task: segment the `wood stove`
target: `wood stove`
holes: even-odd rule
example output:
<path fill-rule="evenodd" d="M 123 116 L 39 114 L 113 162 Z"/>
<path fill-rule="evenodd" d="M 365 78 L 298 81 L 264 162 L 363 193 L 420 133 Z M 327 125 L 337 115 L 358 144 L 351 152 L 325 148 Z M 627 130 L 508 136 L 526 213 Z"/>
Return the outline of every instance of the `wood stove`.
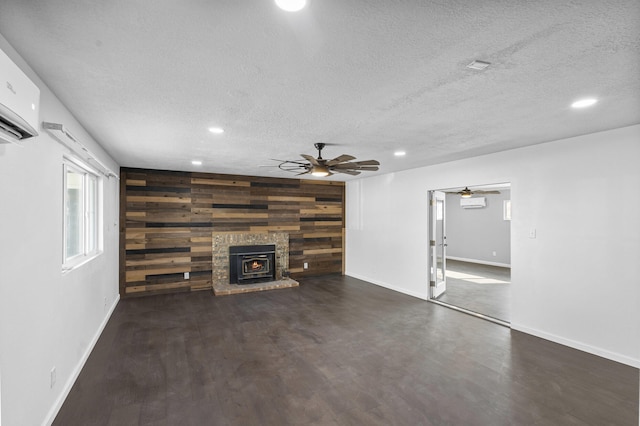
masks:
<path fill-rule="evenodd" d="M 250 246 L 229 246 L 229 270 L 230 284 L 248 284 L 271 281 L 275 281 L 275 245 L 254 245 Z"/>

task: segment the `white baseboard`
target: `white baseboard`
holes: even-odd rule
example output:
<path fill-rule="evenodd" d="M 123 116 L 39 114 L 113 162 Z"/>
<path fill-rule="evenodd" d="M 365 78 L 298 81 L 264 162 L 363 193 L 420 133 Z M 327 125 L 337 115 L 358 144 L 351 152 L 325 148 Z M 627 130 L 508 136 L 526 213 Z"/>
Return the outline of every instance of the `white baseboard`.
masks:
<path fill-rule="evenodd" d="M 511 329 L 525 333 L 566 346 L 608 359 L 617 362 L 637 368 L 640 368 L 640 359 L 638 359 L 599 348 L 549 333 L 545 332 L 516 323 L 512 322 Z M 357 274 L 351 273 L 347 271 L 345 275 L 358 279 L 395 291 L 424 300 L 428 300 L 427 294 L 421 294 L 409 291 L 403 288 L 397 287 L 388 283 Z"/>
<path fill-rule="evenodd" d="M 503 267 L 510 268 L 511 266 L 510 264 L 480 260 L 476 259 L 463 258 L 459 257 L 447 256 L 446 259 L 451 260 L 461 261 L 471 263 L 481 264 L 485 265 Z"/>
<path fill-rule="evenodd" d="M 538 337 L 585 352 L 595 355 L 633 367 L 640 368 L 640 359 L 636 359 L 631 357 L 606 350 L 586 344 L 549 333 L 512 322 L 511 327 L 512 329 Z"/>
<path fill-rule="evenodd" d="M 357 274 L 346 272 L 345 271 L 345 275 L 364 281 L 401 293 L 424 300 L 428 300 L 428 294 L 422 294 L 410 291 L 407 290 L 382 281 L 377 280 Z M 425 289 L 427 285 L 425 282 Z"/>
<path fill-rule="evenodd" d="M 87 360 L 115 309 L 120 299 L 119 293 L 111 306 L 107 314 L 100 325 L 88 347 L 67 381 L 55 403 L 50 410 L 43 424 L 46 426 L 50 426 L 53 422 L 79 375 Z"/>

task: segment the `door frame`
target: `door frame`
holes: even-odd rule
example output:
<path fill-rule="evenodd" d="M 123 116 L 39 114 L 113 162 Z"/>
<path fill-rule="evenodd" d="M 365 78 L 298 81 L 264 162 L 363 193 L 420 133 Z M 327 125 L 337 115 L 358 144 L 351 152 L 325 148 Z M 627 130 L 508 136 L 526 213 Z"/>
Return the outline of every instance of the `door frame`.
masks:
<path fill-rule="evenodd" d="M 439 192 L 444 193 L 452 188 L 445 188 L 441 189 L 428 190 L 428 213 L 427 217 L 428 225 L 428 252 L 427 256 L 428 262 L 428 282 L 427 301 L 436 304 L 482 319 L 486 320 L 511 329 L 511 322 L 506 321 L 489 316 L 444 302 L 435 299 L 441 294 L 439 294 L 434 297 L 431 284 L 433 277 L 434 271 L 433 267 L 435 255 L 435 247 L 431 245 L 431 238 L 435 233 L 435 220 L 432 219 L 436 213 L 435 206 L 432 205 L 432 194 Z M 446 284 L 446 239 L 444 237 L 443 266 L 443 273 L 445 276 L 445 286 Z M 443 209 L 443 223 L 445 227 L 445 236 L 446 238 L 446 200 Z M 509 188 L 512 189 L 512 182 L 509 180 L 503 183 L 509 183 Z M 488 184 L 482 185 L 472 185 L 472 187 L 487 186 Z"/>

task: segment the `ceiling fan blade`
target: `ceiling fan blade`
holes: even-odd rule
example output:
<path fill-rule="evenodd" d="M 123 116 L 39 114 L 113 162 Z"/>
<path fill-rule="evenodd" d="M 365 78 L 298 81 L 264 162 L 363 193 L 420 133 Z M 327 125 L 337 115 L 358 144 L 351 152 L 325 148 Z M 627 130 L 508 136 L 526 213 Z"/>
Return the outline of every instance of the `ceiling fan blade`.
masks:
<path fill-rule="evenodd" d="M 350 155 L 343 154 L 333 159 L 328 161 L 326 164 L 328 166 L 336 165 L 337 164 L 347 162 L 355 159 L 356 158 Z"/>
<path fill-rule="evenodd" d="M 480 194 L 500 194 L 500 191 L 494 190 L 484 191 L 486 190 L 479 190 L 477 191 L 472 191 L 473 193 Z"/>
<path fill-rule="evenodd" d="M 380 165 L 379 161 L 375 160 L 363 160 L 365 161 L 360 161 L 354 162 L 352 163 L 361 166 L 375 166 Z"/>
<path fill-rule="evenodd" d="M 334 169 L 353 169 L 359 167 L 352 163 L 346 162 L 348 163 L 342 163 L 331 166 Z"/>
<path fill-rule="evenodd" d="M 320 165 L 320 164 L 317 159 L 309 155 L 303 154 L 301 154 L 301 158 L 302 157 L 308 161 L 313 165 L 317 165 L 316 166 Z"/>
<path fill-rule="evenodd" d="M 347 170 L 341 169 L 333 169 L 334 172 L 339 173 L 348 174 L 354 176 L 359 175 L 360 173 L 359 171 L 351 170 L 352 169 Z"/>
<path fill-rule="evenodd" d="M 295 176 L 298 176 L 310 173 L 310 169 L 308 170 L 306 170 L 303 172 L 295 174 Z"/>
<path fill-rule="evenodd" d="M 351 163 L 343 163 L 332 166 L 332 169 L 339 170 L 360 170 L 377 171 L 379 167 L 372 165 L 360 165 L 359 163 L 353 162 Z"/>
<path fill-rule="evenodd" d="M 291 160 L 285 160 L 275 159 L 271 158 L 270 160 L 275 161 L 282 163 L 293 163 L 301 165 L 305 165 L 308 164 L 303 162 Z"/>

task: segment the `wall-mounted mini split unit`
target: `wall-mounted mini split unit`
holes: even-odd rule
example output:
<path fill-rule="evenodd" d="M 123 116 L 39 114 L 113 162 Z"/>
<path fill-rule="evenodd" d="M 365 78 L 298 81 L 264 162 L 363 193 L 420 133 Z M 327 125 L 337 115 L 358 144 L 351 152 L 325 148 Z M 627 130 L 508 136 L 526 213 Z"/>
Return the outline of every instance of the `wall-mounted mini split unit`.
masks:
<path fill-rule="evenodd" d="M 478 208 L 482 208 L 486 207 L 486 198 L 484 197 L 473 197 L 471 198 L 460 198 L 460 206 L 465 209 Z"/>
<path fill-rule="evenodd" d="M 36 129 L 38 125 L 40 90 L 4 52 L 0 49 L 0 143 L 10 143 L 17 144 L 22 140 L 39 135 Z"/>

